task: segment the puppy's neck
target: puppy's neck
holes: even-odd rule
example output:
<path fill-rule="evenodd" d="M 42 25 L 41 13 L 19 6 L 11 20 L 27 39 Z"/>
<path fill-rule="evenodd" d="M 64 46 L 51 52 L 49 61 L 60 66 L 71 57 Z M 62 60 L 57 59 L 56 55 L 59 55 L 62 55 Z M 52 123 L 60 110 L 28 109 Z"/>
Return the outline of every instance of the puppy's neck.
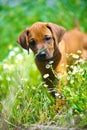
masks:
<path fill-rule="evenodd" d="M 61 58 L 61 54 L 57 46 L 57 44 L 54 49 L 55 49 L 52 60 L 53 60 L 53 69 L 55 69 L 58 64 L 59 63 Z"/>

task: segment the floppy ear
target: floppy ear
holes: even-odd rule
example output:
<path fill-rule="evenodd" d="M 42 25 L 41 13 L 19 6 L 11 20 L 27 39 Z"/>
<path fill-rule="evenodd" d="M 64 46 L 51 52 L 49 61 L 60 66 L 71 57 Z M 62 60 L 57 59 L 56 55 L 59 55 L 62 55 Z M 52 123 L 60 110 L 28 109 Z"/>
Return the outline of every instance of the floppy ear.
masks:
<path fill-rule="evenodd" d="M 29 53 L 29 47 L 27 38 L 29 33 L 29 30 L 27 28 L 26 30 L 22 32 L 20 36 L 18 37 L 17 42 L 17 43 L 21 45 L 21 47 L 22 47 L 28 51 Z"/>
<path fill-rule="evenodd" d="M 66 31 L 65 28 L 64 28 L 61 26 L 59 26 L 55 24 L 51 23 L 47 23 L 46 26 L 52 31 L 54 39 L 55 39 L 56 44 L 57 44 L 61 41 L 63 36 Z"/>

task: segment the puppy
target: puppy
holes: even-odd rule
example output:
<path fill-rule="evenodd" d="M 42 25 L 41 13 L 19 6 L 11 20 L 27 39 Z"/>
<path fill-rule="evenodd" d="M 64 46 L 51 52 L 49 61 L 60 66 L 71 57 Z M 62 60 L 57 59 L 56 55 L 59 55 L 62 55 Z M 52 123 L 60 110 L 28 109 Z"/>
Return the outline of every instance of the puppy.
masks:
<path fill-rule="evenodd" d="M 29 48 L 32 50 L 35 55 L 35 62 L 37 66 L 41 73 L 42 77 L 46 74 L 48 75 L 48 78 L 44 78 L 43 79 L 46 83 L 48 86 L 49 90 L 51 90 L 52 95 L 55 95 L 55 92 L 53 91 L 56 85 L 58 84 L 58 93 L 56 94 L 57 100 L 56 105 L 57 103 L 57 108 L 59 108 L 62 102 L 58 99 L 58 98 L 62 92 L 61 91 L 61 86 L 58 77 L 62 75 L 64 79 L 66 76 L 66 67 L 67 63 L 68 65 L 72 63 L 72 57 L 68 58 L 65 56 L 68 54 L 75 53 L 73 54 L 78 54 L 78 50 L 82 52 L 82 53 L 79 54 L 79 57 L 82 57 L 87 58 L 87 35 L 81 32 L 77 29 L 74 29 L 68 32 L 62 27 L 52 23 L 49 23 L 37 22 L 31 26 L 23 31 L 17 40 L 18 43 L 25 49 L 29 52 Z M 50 66 L 52 67 L 49 67 Z"/>

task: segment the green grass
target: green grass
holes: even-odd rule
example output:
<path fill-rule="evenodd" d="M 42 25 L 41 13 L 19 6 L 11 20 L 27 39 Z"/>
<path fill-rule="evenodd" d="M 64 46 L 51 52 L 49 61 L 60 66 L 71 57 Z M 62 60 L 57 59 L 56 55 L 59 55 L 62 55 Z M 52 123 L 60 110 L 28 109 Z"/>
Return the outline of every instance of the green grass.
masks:
<path fill-rule="evenodd" d="M 75 0 L 68 1 L 70 0 L 61 0 L 63 1 L 54 0 L 57 2 L 49 3 L 44 0 L 30 1 L 26 0 L 25 2 L 18 2 L 17 6 L 8 6 L 8 2 L 4 5 L 0 3 L 0 27 L 1 31 L 0 38 L 0 91 L 0 123 L 3 127 L 6 121 L 9 126 L 8 130 L 13 125 L 22 126 L 26 126 L 32 124 L 49 124 L 53 123 L 54 125 L 61 126 L 66 126 L 68 127 L 73 126 L 77 126 L 82 127 L 87 125 L 87 68 L 87 62 L 83 61 L 78 61 L 78 63 L 71 67 L 68 73 L 67 79 L 68 81 L 67 85 L 63 88 L 63 94 L 66 101 L 66 105 L 61 109 L 60 114 L 56 113 L 55 100 L 48 92 L 46 86 L 43 82 L 40 74 L 34 62 L 34 57 L 32 53 L 28 54 L 20 49 L 16 48 L 17 45 L 16 40 L 20 33 L 24 29 L 32 24 L 37 21 L 52 22 L 63 26 L 68 30 L 75 27 L 74 22 L 76 16 L 78 19 L 80 24 L 81 30 L 86 32 L 87 28 L 87 3 L 85 0 L 73 1 Z M 61 78 L 61 82 L 62 86 L 63 86 L 63 82 Z"/>
<path fill-rule="evenodd" d="M 25 51 L 23 52 L 19 49 L 18 48 L 14 48 L 9 54 L 7 58 L 0 62 L 0 108 L 1 118 L 1 123 L 3 126 L 3 120 L 10 123 L 9 127 L 12 127 L 11 123 L 12 124 L 19 126 L 25 126 L 33 124 L 48 124 L 52 122 L 54 122 L 55 125 L 60 126 L 66 126 L 70 127 L 73 126 L 77 126 L 82 127 L 86 125 L 87 121 L 86 115 L 87 115 L 87 86 L 87 63 L 83 60 L 78 60 L 78 62 L 73 66 L 70 67 L 72 68 L 68 71 L 68 75 L 67 78 L 68 82 L 66 86 L 64 87 L 63 88 L 63 95 L 66 100 L 66 105 L 60 110 L 60 114 L 56 113 L 55 99 L 48 93 L 46 85 L 42 82 L 41 76 L 35 65 L 34 61 L 34 57 L 32 53 L 28 55 Z M 62 85 L 63 85 L 62 79 L 61 81 Z"/>
<path fill-rule="evenodd" d="M 12 122 L 10 123 L 22 125 L 34 123 L 39 122 L 41 117 L 42 122 L 47 120 L 46 118 L 48 114 L 49 114 L 51 110 L 48 108 L 51 108 L 51 105 L 54 104 L 54 99 L 48 94 L 47 89 L 41 79 L 40 73 L 38 71 L 34 63 L 34 59 L 33 54 L 28 55 L 28 54 L 19 52 L 18 48 L 14 49 L 16 48 L 13 49 L 17 51 L 11 51 L 9 54 L 7 59 L 3 60 L 2 64 L 1 62 L 0 65 L 0 74 L 1 72 L 0 79 L 0 85 L 1 83 L 0 92 L 0 97 L 1 101 L 0 108 L 1 113 L 3 113 L 5 119 L 6 119 Z"/>

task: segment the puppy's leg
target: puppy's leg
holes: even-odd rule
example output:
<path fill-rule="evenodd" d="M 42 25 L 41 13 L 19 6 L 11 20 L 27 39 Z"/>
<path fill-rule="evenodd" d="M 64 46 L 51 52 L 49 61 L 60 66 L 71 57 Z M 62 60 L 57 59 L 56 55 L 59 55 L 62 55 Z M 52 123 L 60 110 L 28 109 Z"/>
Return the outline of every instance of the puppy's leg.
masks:
<path fill-rule="evenodd" d="M 82 56 L 82 58 L 87 60 L 87 49 L 83 49 Z"/>
<path fill-rule="evenodd" d="M 64 86 L 61 86 L 61 81 L 59 80 L 63 80 L 64 85 L 65 85 L 67 81 L 66 76 L 67 78 L 67 74 L 66 71 L 63 67 L 61 73 L 58 73 L 58 85 L 57 90 L 58 88 L 56 95 L 55 93 L 56 99 L 56 109 L 59 110 L 62 106 L 63 105 L 65 104 L 65 101 L 62 96 L 62 87 Z M 63 71 L 63 72 L 62 73 L 62 71 Z"/>
<path fill-rule="evenodd" d="M 62 78 L 65 85 L 67 80 L 66 79 L 67 75 L 66 70 L 66 64 L 67 66 L 66 61 L 66 56 L 64 42 L 62 42 L 59 44 L 59 48 L 61 53 L 61 59 L 57 67 L 56 68 L 56 72 L 58 76 L 58 80 L 59 78 L 58 83 L 58 92 L 57 90 L 58 93 L 56 95 L 56 106 L 57 110 L 61 108 L 61 107 L 65 102 L 62 98 L 62 87 L 60 82 L 60 78 Z"/>
<path fill-rule="evenodd" d="M 47 86 L 48 88 L 48 92 L 54 97 L 55 97 L 55 86 L 54 86 L 52 81 L 55 79 L 51 79 L 48 77 L 47 79 L 43 79 L 48 86 Z"/>

